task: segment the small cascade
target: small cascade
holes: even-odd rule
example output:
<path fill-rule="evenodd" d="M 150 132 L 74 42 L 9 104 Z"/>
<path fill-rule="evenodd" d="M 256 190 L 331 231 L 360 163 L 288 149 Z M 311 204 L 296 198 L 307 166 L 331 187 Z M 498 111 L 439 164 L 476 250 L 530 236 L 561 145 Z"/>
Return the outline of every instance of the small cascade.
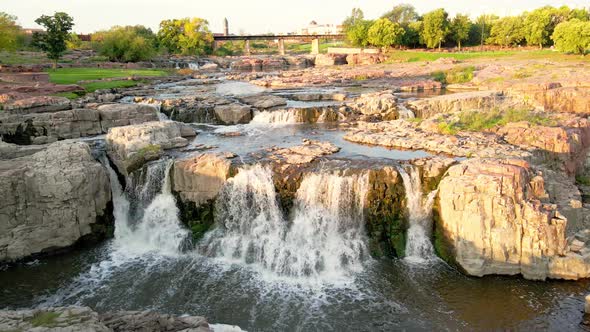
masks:
<path fill-rule="evenodd" d="M 398 104 L 397 109 L 399 116 L 400 119 L 411 119 L 415 118 L 415 116 L 414 112 L 407 108 L 406 106 L 402 104 Z"/>
<path fill-rule="evenodd" d="M 169 120 L 168 116 L 161 111 L 162 107 L 162 105 L 161 101 L 154 100 L 152 103 L 148 103 L 151 105 L 155 107 L 156 107 L 158 118 L 161 121 L 169 121 Z"/>
<path fill-rule="evenodd" d="M 134 179 L 131 183 L 131 188 L 124 192 L 121 188 L 116 173 L 110 166 L 105 156 L 103 163 L 108 170 L 114 204 L 115 226 L 115 246 L 125 252 L 139 254 L 154 252 L 158 254 L 173 255 L 180 252 L 181 247 L 188 237 L 188 231 L 182 227 L 178 217 L 178 210 L 174 197 L 171 192 L 170 175 L 170 169 L 173 164 L 172 160 L 149 164 L 143 182 Z M 155 194 L 155 187 L 161 183 L 160 189 Z M 132 204 L 127 196 L 133 197 Z M 133 212 L 141 209 L 139 215 Z"/>
<path fill-rule="evenodd" d="M 220 225 L 202 240 L 203 249 L 207 255 L 218 257 L 233 262 L 260 268 L 261 272 L 279 276 L 333 280 L 361 270 L 363 261 L 367 256 L 363 211 L 368 185 L 368 175 L 356 175 L 344 176 L 330 173 L 310 174 L 303 179 L 295 199 L 292 221 L 285 220 L 278 204 L 271 171 L 267 168 L 258 165 L 240 170 L 236 177 L 230 179 L 220 194 L 217 207 L 217 219 Z"/>
<path fill-rule="evenodd" d="M 284 109 L 286 110 L 267 111 L 257 112 L 253 118 L 250 123 L 255 124 L 294 124 L 299 123 L 296 109 Z"/>
<path fill-rule="evenodd" d="M 188 63 L 188 68 L 193 71 L 197 71 L 201 68 L 200 67 L 198 63 L 197 63 L 192 62 Z"/>
<path fill-rule="evenodd" d="M 425 198 L 422 192 L 420 176 L 418 168 L 414 166 L 410 166 L 409 173 L 402 167 L 399 168 L 399 172 L 403 180 L 406 193 L 407 206 L 409 217 L 409 228 L 407 232 L 406 248 L 405 252 L 407 261 L 422 263 L 435 259 L 434 249 L 431 242 L 432 216 L 432 207 L 437 190 L 430 192 Z"/>

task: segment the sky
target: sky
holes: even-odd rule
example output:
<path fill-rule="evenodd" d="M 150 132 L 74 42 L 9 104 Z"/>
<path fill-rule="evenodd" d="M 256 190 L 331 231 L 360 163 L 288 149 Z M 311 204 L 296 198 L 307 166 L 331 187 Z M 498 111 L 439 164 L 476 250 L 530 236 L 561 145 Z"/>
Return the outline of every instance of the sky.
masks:
<path fill-rule="evenodd" d="M 294 1 L 274 0 L 92 0 L 0 0 L 0 10 L 18 17 L 19 24 L 26 28 L 38 28 L 34 20 L 42 14 L 52 14 L 57 11 L 63 11 L 73 16 L 75 24 L 74 31 L 81 33 L 89 33 L 108 28 L 115 25 L 144 25 L 157 31 L 160 20 L 187 17 L 199 17 L 207 19 L 213 32 L 223 32 L 223 18 L 228 18 L 231 33 L 283 33 L 296 31 L 306 26 L 313 20 L 321 24 L 337 24 L 350 14 L 352 8 L 357 7 L 363 10 L 366 18 L 376 18 L 396 5 L 402 3 L 412 3 L 421 14 L 443 6 L 452 15 L 460 12 L 475 17 L 483 13 L 494 13 L 501 16 L 512 15 L 546 5 L 559 6 L 566 5 L 579 8 L 590 6 L 590 0 L 451 0 L 447 1 L 433 0 L 408 1 L 376 0 L 301 0 Z"/>

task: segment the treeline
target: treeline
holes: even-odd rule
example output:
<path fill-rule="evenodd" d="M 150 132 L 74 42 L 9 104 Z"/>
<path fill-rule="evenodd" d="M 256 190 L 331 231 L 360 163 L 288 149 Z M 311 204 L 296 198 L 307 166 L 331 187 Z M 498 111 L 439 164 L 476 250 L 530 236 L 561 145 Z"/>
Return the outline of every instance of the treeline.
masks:
<path fill-rule="evenodd" d="M 554 46 L 561 51 L 571 53 L 584 54 L 590 50 L 590 11 L 586 9 L 571 9 L 566 6 L 558 8 L 547 6 L 516 16 L 501 17 L 494 15 L 481 15 L 474 20 L 464 14 L 458 14 L 452 18 L 444 9 L 437 9 L 420 16 L 413 6 L 408 4 L 402 4 L 396 6 L 376 20 L 365 19 L 361 9 L 355 7 L 343 23 L 344 31 L 349 42 L 355 46 L 364 47 L 371 45 L 376 47 L 439 48 L 443 46 L 455 46 L 460 49 L 463 45 L 472 46 L 480 45 L 519 46 Z"/>
<path fill-rule="evenodd" d="M 56 13 L 51 16 L 43 15 L 35 21 L 44 28 L 45 32 L 36 32 L 32 35 L 26 34 L 16 22 L 17 18 L 8 14 L 0 12 L 0 50 L 10 51 L 19 50 L 40 50 L 45 51 L 50 59 L 57 60 L 68 49 L 93 49 L 111 61 L 129 62 L 146 61 L 159 54 L 199 55 L 208 54 L 213 51 L 213 35 L 210 31 L 208 22 L 200 18 L 189 18 L 165 20 L 160 23 L 159 29 L 156 33 L 143 25 L 129 26 L 115 26 L 109 29 L 92 33 L 90 42 L 81 40 L 77 34 L 71 32 L 74 22 L 72 17 L 65 13 Z"/>

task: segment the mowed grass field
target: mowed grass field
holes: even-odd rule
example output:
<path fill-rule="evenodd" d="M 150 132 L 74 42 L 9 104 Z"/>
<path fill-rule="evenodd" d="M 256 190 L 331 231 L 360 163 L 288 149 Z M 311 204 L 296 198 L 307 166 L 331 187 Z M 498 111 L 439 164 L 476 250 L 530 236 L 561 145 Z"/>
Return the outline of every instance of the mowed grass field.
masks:
<path fill-rule="evenodd" d="M 460 52 L 448 52 L 401 50 L 392 50 L 386 53 L 388 58 L 387 62 L 391 63 L 400 62 L 410 62 L 433 61 L 442 58 L 450 58 L 458 60 L 465 60 L 485 58 L 501 58 L 524 59 L 548 59 L 558 61 L 590 61 L 590 57 L 583 57 L 579 55 L 566 54 L 547 49 L 541 50 L 520 50 L 490 51 L 474 52 L 470 51 Z"/>
<path fill-rule="evenodd" d="M 129 88 L 137 85 L 141 81 L 125 79 L 133 76 L 154 77 L 167 76 L 168 72 L 162 70 L 142 69 L 114 69 L 92 68 L 60 68 L 56 70 L 48 70 L 49 78 L 50 82 L 57 84 L 78 84 L 83 87 L 86 93 L 90 93 L 100 89 L 121 88 Z M 74 99 L 84 94 L 74 93 L 60 93 L 59 96 L 63 96 L 72 99 Z M 103 79 L 120 79 L 118 80 L 110 80 L 81 83 L 78 82 L 84 81 L 101 80 Z"/>

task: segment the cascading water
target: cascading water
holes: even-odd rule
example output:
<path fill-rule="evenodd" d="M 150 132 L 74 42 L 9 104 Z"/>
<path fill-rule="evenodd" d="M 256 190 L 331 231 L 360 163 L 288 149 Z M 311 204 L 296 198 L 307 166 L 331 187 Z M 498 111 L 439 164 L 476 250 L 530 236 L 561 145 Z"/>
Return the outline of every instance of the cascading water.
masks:
<path fill-rule="evenodd" d="M 402 104 L 399 104 L 398 106 L 398 110 L 399 118 L 402 119 L 411 119 L 415 118 L 415 115 L 413 111 L 412 111 Z"/>
<path fill-rule="evenodd" d="M 432 244 L 430 239 L 432 226 L 432 207 L 437 191 L 432 191 L 425 198 L 422 192 L 420 176 L 418 168 L 414 166 L 410 166 L 409 174 L 403 167 L 399 167 L 399 172 L 403 180 L 406 193 L 407 208 L 409 216 L 409 228 L 407 232 L 406 248 L 405 251 L 407 261 L 418 263 L 424 263 L 432 260 L 436 258 Z"/>
<path fill-rule="evenodd" d="M 257 112 L 251 122 L 251 123 L 256 124 L 295 124 L 299 122 L 297 114 L 295 109 L 284 109 L 286 110 L 267 111 Z"/>
<path fill-rule="evenodd" d="M 115 172 L 105 159 L 102 163 L 107 167 L 111 185 L 114 205 L 115 225 L 115 247 L 128 253 L 141 254 L 149 252 L 154 252 L 158 254 L 170 255 L 179 254 L 182 245 L 189 235 L 187 230 L 182 227 L 178 217 L 178 210 L 174 197 L 171 192 L 171 187 L 169 174 L 173 161 L 165 161 L 148 165 L 146 180 L 143 184 L 137 183 L 133 190 L 138 196 L 134 198 L 139 201 L 135 203 L 138 209 L 145 206 L 140 218 L 134 219 L 129 200 L 122 190 Z M 158 183 L 162 183 L 161 192 L 153 196 L 153 189 Z M 163 175 L 163 180 L 158 174 Z"/>
<path fill-rule="evenodd" d="M 261 268 L 261 273 L 269 272 L 274 276 L 299 277 L 313 279 L 335 280 L 361 270 L 363 261 L 367 256 L 366 241 L 363 228 L 363 210 L 368 184 L 368 177 L 364 175 L 343 176 L 329 173 L 309 174 L 302 181 L 294 203 L 293 218 L 291 222 L 284 219 L 278 203 L 270 169 L 257 165 L 252 167 L 243 169 L 229 181 L 220 194 L 217 207 L 218 228 L 208 234 L 202 243 L 206 254 L 242 264 L 246 264 Z"/>

